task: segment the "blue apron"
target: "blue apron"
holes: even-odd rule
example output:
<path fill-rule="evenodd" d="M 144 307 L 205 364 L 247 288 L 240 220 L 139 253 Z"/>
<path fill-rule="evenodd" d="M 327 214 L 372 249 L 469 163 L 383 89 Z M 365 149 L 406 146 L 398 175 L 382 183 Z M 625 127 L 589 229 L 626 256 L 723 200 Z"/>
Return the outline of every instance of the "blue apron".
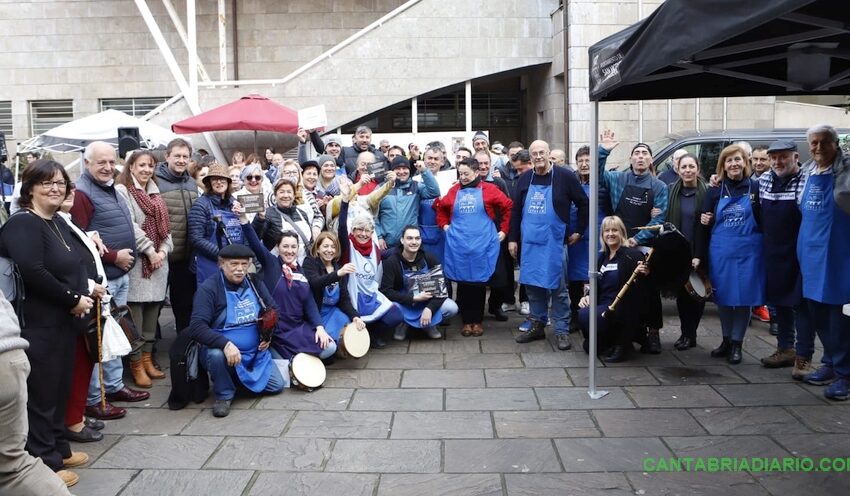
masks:
<path fill-rule="evenodd" d="M 320 309 L 322 324 L 326 331 L 335 341 L 339 341 L 339 336 L 342 330 L 350 321 L 347 315 L 341 311 L 338 305 L 340 298 L 340 283 L 338 282 L 324 287 L 323 292 L 322 303 Z"/>
<path fill-rule="evenodd" d="M 579 241 L 572 245 L 567 245 L 568 259 L 568 281 L 588 281 L 589 247 L 589 224 Z M 578 225 L 578 211 L 577 206 L 573 203 L 570 210 L 570 224 L 571 228 Z M 601 223 L 606 214 L 600 209 L 598 209 L 597 222 L 601 229 Z M 583 184 L 582 187 L 589 198 L 589 184 Z"/>
<path fill-rule="evenodd" d="M 220 216 L 230 240 L 235 244 L 244 244 L 244 239 L 241 224 L 239 218 L 236 214 L 229 210 L 213 209 L 210 219 L 210 223 L 212 226 L 212 232 L 208 240 L 219 248 L 227 242 L 223 235 L 219 236 L 217 223 L 211 219 L 215 216 Z M 219 272 L 218 263 L 217 259 L 211 259 L 199 254 L 195 254 L 195 264 L 197 284 L 199 285 L 211 276 Z"/>
<path fill-rule="evenodd" d="M 809 175 L 800 203 L 802 219 L 797 247 L 797 253 L 803 277 L 803 287 L 802 292 L 804 297 L 827 305 L 842 305 L 850 302 L 850 256 L 847 251 L 850 246 L 850 216 L 839 209 L 833 198 L 834 174 Z"/>
<path fill-rule="evenodd" d="M 395 304 L 399 309 L 404 317 L 404 321 L 410 326 L 414 328 L 421 328 L 420 320 L 422 313 L 428 304 L 428 300 L 421 302 L 417 302 L 409 306 L 396 302 Z M 429 271 L 429 266 L 425 261 L 423 268 L 419 270 L 411 270 L 405 269 L 404 264 L 400 262 L 403 279 L 403 292 L 409 292 L 411 286 L 409 281 L 411 276 L 424 274 Z M 438 310 L 432 317 L 430 326 L 434 326 L 440 323 L 442 319 L 442 313 Z"/>
<path fill-rule="evenodd" d="M 551 290 L 558 289 L 564 276 L 564 263 L 565 251 L 564 238 L 567 224 L 555 213 L 552 195 L 552 181 L 554 169 L 550 173 L 550 182 L 547 186 L 530 184 L 525 199 L 521 224 L 521 243 L 520 283 Z"/>
<path fill-rule="evenodd" d="M 756 306 L 764 304 L 766 279 L 764 263 L 762 255 L 762 235 L 756 223 L 749 194 L 733 198 L 732 196 L 721 197 L 714 213 L 715 221 L 709 246 L 710 278 L 715 291 L 714 300 L 718 306 Z M 750 193 L 752 188 L 752 181 L 747 179 Z M 725 181 L 722 186 L 729 193 Z"/>
<path fill-rule="evenodd" d="M 483 200 L 483 190 L 479 186 L 469 188 L 459 188 L 456 195 L 450 226 L 445 235 L 444 272 L 445 277 L 453 281 L 483 283 L 488 281 L 494 273 L 500 249 L 500 244 L 495 224 L 486 212 Z"/>
<path fill-rule="evenodd" d="M 239 349 L 242 357 L 241 362 L 235 366 L 237 376 L 242 384 L 248 389 L 255 393 L 263 392 L 267 384 L 274 365 L 271 355 L 268 349 L 261 352 L 257 349 L 260 343 L 257 325 L 257 319 L 260 309 L 259 299 L 245 282 L 237 291 L 227 291 L 223 275 L 221 275 L 227 302 L 226 314 L 221 328 L 215 330 L 221 333 Z M 254 363 L 253 369 L 248 370 L 247 366 L 254 358 L 254 354 L 258 354 Z"/>
<path fill-rule="evenodd" d="M 444 260 L 445 238 L 444 231 L 438 227 L 436 220 L 436 213 L 432 206 L 436 198 L 420 200 L 419 215 L 419 221 L 420 233 L 422 240 L 422 248 L 426 251 L 437 257 L 441 262 Z"/>
<path fill-rule="evenodd" d="M 801 215 L 796 202 L 796 189 L 800 175 L 789 179 L 782 191 L 772 192 L 765 192 L 760 195 L 762 229 L 764 236 L 763 250 L 765 267 L 770 268 L 766 273 L 766 303 L 779 306 L 790 307 L 797 305 L 802 301 L 802 281 L 800 267 L 796 255 L 797 239 L 799 231 Z M 773 177 L 774 185 L 781 179 L 774 174 Z"/>

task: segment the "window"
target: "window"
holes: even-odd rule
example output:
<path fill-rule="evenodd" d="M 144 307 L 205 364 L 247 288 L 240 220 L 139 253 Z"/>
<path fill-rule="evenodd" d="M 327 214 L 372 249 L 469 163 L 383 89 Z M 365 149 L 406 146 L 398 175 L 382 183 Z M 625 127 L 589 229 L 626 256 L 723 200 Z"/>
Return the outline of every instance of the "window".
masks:
<path fill-rule="evenodd" d="M 7 138 L 11 138 L 13 133 L 12 120 L 12 116 L 11 101 L 0 101 L 0 132 L 5 133 Z"/>
<path fill-rule="evenodd" d="M 30 128 L 33 135 L 41 134 L 59 125 L 72 121 L 74 119 L 73 104 L 73 100 L 45 100 L 41 101 L 29 101 L 30 113 Z"/>
<path fill-rule="evenodd" d="M 149 112 L 153 110 L 163 103 L 167 101 L 170 97 L 146 97 L 142 98 L 119 98 L 101 99 L 100 102 L 101 111 L 112 109 L 120 111 L 135 117 L 142 117 Z"/>

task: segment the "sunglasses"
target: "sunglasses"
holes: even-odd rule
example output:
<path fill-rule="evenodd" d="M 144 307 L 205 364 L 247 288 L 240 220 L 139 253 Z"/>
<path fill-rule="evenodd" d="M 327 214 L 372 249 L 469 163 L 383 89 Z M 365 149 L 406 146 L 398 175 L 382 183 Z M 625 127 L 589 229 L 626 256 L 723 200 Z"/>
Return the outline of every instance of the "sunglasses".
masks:
<path fill-rule="evenodd" d="M 258 175 L 253 175 L 255 176 L 246 176 L 246 180 L 249 181 L 258 181 L 262 180 L 262 176 Z"/>

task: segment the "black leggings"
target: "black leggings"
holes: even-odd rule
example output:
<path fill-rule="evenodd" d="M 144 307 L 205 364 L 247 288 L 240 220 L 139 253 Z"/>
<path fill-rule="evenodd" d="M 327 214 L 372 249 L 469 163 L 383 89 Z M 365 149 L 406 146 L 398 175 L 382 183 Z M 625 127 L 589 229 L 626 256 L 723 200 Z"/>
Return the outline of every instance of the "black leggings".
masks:
<path fill-rule="evenodd" d="M 704 311 L 705 301 L 699 301 L 688 294 L 684 288 L 679 291 L 676 299 L 677 307 L 680 319 L 681 327 L 681 332 L 683 336 L 691 338 L 696 338 L 696 331 Z"/>
<path fill-rule="evenodd" d="M 457 282 L 457 302 L 462 319 L 463 324 L 470 324 L 481 323 L 483 319 L 486 291 L 486 285 L 469 284 Z"/>

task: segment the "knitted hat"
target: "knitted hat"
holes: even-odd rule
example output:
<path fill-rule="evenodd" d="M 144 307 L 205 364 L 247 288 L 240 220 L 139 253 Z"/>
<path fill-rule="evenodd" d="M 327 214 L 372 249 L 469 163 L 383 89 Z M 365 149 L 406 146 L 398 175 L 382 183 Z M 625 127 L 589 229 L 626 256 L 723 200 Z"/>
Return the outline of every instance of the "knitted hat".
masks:
<path fill-rule="evenodd" d="M 391 163 L 391 169 L 395 169 L 400 167 L 404 167 L 408 169 L 412 174 L 412 168 L 410 162 L 407 158 L 402 155 L 399 155 L 394 158 Z"/>
<path fill-rule="evenodd" d="M 315 160 L 308 160 L 302 163 L 301 162 L 301 166 L 302 172 L 311 167 L 316 169 L 318 173 L 320 169 L 319 163 Z"/>
<path fill-rule="evenodd" d="M 489 139 L 486 134 L 482 131 L 477 131 L 474 135 L 472 141 L 473 145 L 477 140 L 484 140 L 488 145 L 489 147 Z"/>
<path fill-rule="evenodd" d="M 335 134 L 329 134 L 323 137 L 323 141 L 326 147 L 329 143 L 335 143 L 340 146 L 343 146 L 343 144 L 339 136 L 340 135 L 333 133 Z"/>
<path fill-rule="evenodd" d="M 336 160 L 333 156 L 326 154 L 322 154 L 317 157 L 316 161 L 318 164 L 320 168 L 327 162 L 334 162 L 335 166 L 336 164 Z"/>

